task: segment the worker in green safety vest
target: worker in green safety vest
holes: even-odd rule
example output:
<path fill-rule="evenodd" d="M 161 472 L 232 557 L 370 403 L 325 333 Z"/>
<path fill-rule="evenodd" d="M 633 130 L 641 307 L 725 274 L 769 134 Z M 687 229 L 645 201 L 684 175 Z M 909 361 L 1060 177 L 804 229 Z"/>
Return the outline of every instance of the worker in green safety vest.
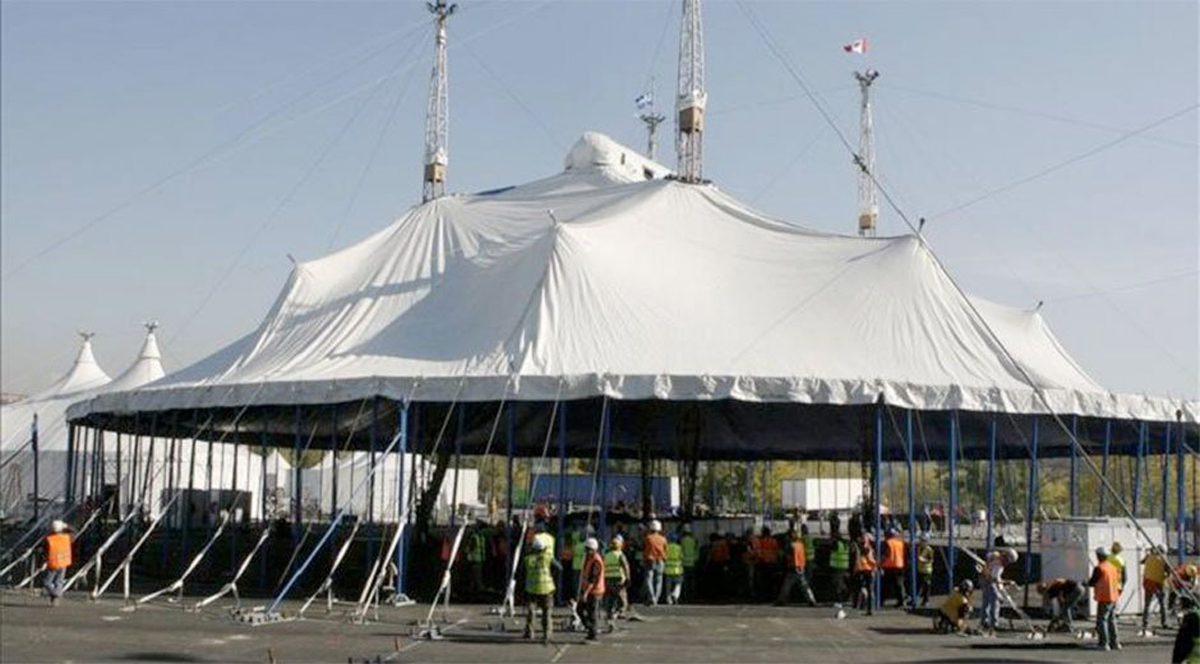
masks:
<path fill-rule="evenodd" d="M 667 605 L 673 605 L 679 603 L 683 587 L 684 579 L 683 551 L 680 543 L 681 535 L 677 532 L 672 534 L 667 544 L 663 572 L 665 583 L 665 595 Z"/>
<path fill-rule="evenodd" d="M 812 584 L 812 575 L 816 565 L 816 544 L 815 539 L 811 534 L 806 524 L 800 523 L 800 530 L 801 537 L 808 558 L 811 562 L 806 566 L 804 574 L 806 580 L 810 588 Z M 790 543 L 790 537 L 784 541 Z M 788 552 L 785 549 L 785 558 Z"/>
<path fill-rule="evenodd" d="M 610 540 L 610 545 L 604 556 L 604 564 L 606 587 L 606 594 L 604 600 L 604 608 L 610 632 L 615 631 L 615 620 L 624 614 L 628 606 L 627 589 L 630 577 L 630 568 L 628 560 L 623 550 L 624 539 L 620 535 L 616 535 Z"/>
<path fill-rule="evenodd" d="M 484 524 L 476 523 L 471 527 L 466 535 L 465 557 L 468 564 L 469 574 L 468 593 L 473 596 L 478 597 L 483 594 L 485 590 L 483 578 L 484 565 L 486 560 L 486 536 L 484 532 Z"/>
<path fill-rule="evenodd" d="M 695 572 L 699 557 L 699 544 L 697 539 L 694 535 L 690 524 L 685 523 L 682 527 L 682 531 L 679 542 L 682 550 L 683 568 L 683 593 L 681 599 L 685 598 L 691 601 L 695 595 L 696 576 Z"/>
<path fill-rule="evenodd" d="M 524 633 L 525 639 L 533 639 L 533 625 L 535 608 L 540 608 L 541 612 L 542 639 L 543 643 L 548 643 L 551 635 L 551 613 L 555 588 L 554 571 L 562 570 L 551 549 L 546 548 L 546 539 L 535 537 L 530 544 L 529 553 L 525 556 L 524 567 L 525 578 L 524 582 L 527 604 L 526 623 Z"/>
<path fill-rule="evenodd" d="M 828 564 L 834 603 L 840 606 L 846 600 L 847 588 L 847 577 L 849 573 L 851 561 L 850 543 L 843 535 L 838 527 L 834 527 L 831 533 L 829 560 Z"/>

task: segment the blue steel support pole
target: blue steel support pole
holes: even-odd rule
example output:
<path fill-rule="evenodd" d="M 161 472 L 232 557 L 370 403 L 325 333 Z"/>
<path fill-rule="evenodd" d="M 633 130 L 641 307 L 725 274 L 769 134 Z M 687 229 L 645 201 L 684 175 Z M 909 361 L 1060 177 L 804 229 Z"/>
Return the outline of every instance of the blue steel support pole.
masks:
<path fill-rule="evenodd" d="M 1074 442 L 1069 443 L 1069 512 L 1070 516 L 1074 517 L 1078 516 L 1078 493 L 1077 470 L 1077 451 Z M 1073 414 L 1071 425 L 1072 438 L 1078 441 L 1078 416 Z"/>
<path fill-rule="evenodd" d="M 1161 482 L 1160 487 L 1162 519 L 1164 524 L 1164 530 L 1169 526 L 1170 520 L 1168 489 L 1170 482 L 1170 475 L 1169 471 L 1170 463 L 1172 427 L 1170 422 L 1165 425 L 1161 471 Z"/>
<path fill-rule="evenodd" d="M 338 508 L 339 479 L 338 444 L 338 408 L 337 404 L 331 404 L 331 419 L 330 442 L 332 475 L 331 480 L 331 499 L 330 503 L 331 507 L 330 511 L 331 515 L 337 512 Z"/>
<path fill-rule="evenodd" d="M 507 463 L 506 506 L 505 529 L 507 543 L 504 569 L 509 570 L 512 566 L 512 554 L 514 546 L 514 533 L 512 527 L 513 499 L 514 499 L 513 488 L 515 440 L 515 403 L 509 402 L 507 409 L 507 421 L 506 432 L 507 444 L 506 449 Z"/>
<path fill-rule="evenodd" d="M 753 484 L 754 462 L 749 460 L 746 465 L 745 484 L 744 490 L 745 492 L 745 507 L 746 513 L 752 515 L 754 510 L 753 503 Z"/>
<path fill-rule="evenodd" d="M 883 440 L 884 404 L 882 394 L 877 402 L 875 422 L 875 437 L 872 464 L 872 491 L 874 539 L 873 546 L 878 560 L 881 555 L 883 542 L 882 532 L 881 497 L 881 467 Z M 879 574 L 874 574 L 873 579 L 873 589 L 871 601 L 873 608 L 877 609 L 882 605 L 880 596 L 881 586 L 881 580 Z"/>
<path fill-rule="evenodd" d="M 601 449 L 600 488 L 598 504 L 599 512 L 599 530 L 600 542 L 607 542 L 607 517 L 608 495 L 608 463 L 610 451 L 613 427 L 612 423 L 613 417 L 612 413 L 616 409 L 617 401 L 612 401 L 610 407 L 605 412 L 605 423 Z"/>
<path fill-rule="evenodd" d="M 565 522 L 567 505 L 566 494 L 566 476 L 567 458 L 566 454 L 567 432 L 567 408 L 568 404 L 564 402 L 560 406 L 560 411 L 558 423 L 558 437 L 559 459 L 557 529 L 555 540 L 556 546 L 555 557 L 560 560 L 565 538 Z M 558 583 L 558 600 L 566 602 L 566 583 Z"/>
<path fill-rule="evenodd" d="M 987 513 L 985 550 L 990 550 L 993 545 L 993 538 L 995 499 L 995 473 L 998 431 L 996 415 L 992 415 L 989 428 L 988 457 L 987 488 L 986 487 Z"/>
<path fill-rule="evenodd" d="M 910 596 L 913 608 L 917 607 L 918 585 L 916 545 L 917 527 L 915 509 L 915 489 L 913 481 L 913 414 L 911 408 L 906 411 L 905 450 L 905 456 L 907 479 L 908 524 L 909 536 L 909 559 L 908 564 L 909 570 Z"/>
<path fill-rule="evenodd" d="M 1033 570 L 1032 557 L 1033 519 L 1038 506 L 1039 481 L 1038 476 L 1039 434 L 1039 419 L 1035 416 L 1032 422 L 1029 479 L 1027 490 L 1025 536 L 1026 534 L 1025 568 L 1025 581 L 1027 588 L 1032 579 Z"/>
<path fill-rule="evenodd" d="M 462 450 L 462 440 L 465 428 L 465 410 L 460 406 L 456 415 L 456 427 L 454 445 L 455 465 L 452 492 L 450 520 L 450 530 L 455 531 L 457 523 L 457 514 L 459 503 L 460 474 Z"/>
<path fill-rule="evenodd" d="M 1178 558 L 1179 564 L 1184 564 L 1186 555 L 1185 528 L 1186 473 L 1185 464 L 1185 449 L 1187 445 L 1187 430 L 1183 425 L 1181 418 L 1181 413 L 1177 413 L 1177 420 L 1179 427 L 1180 438 L 1176 454 L 1176 531 Z"/>
<path fill-rule="evenodd" d="M 64 499 L 67 507 L 74 503 L 74 478 L 73 476 L 75 467 L 76 427 L 74 424 L 68 424 L 67 429 L 67 453 L 64 480 Z"/>
<path fill-rule="evenodd" d="M 270 527 L 269 516 L 267 512 L 267 495 L 268 491 L 267 476 L 268 454 L 268 434 L 267 411 L 264 407 L 261 415 L 260 446 L 261 459 L 260 476 L 261 485 L 260 502 L 260 519 L 265 529 Z M 265 591 L 267 587 L 267 578 L 268 560 L 270 556 L 270 536 L 265 543 L 263 552 L 259 559 L 260 588 Z"/>
<path fill-rule="evenodd" d="M 958 429 L 958 410 L 952 410 L 950 414 L 949 453 L 949 502 L 945 517 L 948 540 L 948 567 L 947 571 L 948 585 L 948 593 L 952 592 L 955 585 L 955 570 L 957 557 L 956 538 L 957 488 Z"/>
<path fill-rule="evenodd" d="M 1131 509 L 1134 517 L 1137 517 L 1140 511 L 1141 487 L 1143 456 L 1145 454 L 1146 434 L 1146 422 L 1140 422 L 1138 429 L 1138 440 L 1137 444 L 1132 485 L 1132 501 Z"/>
<path fill-rule="evenodd" d="M 32 419 L 31 438 L 31 445 L 33 457 L 33 517 L 34 523 L 38 523 L 40 507 L 39 504 L 40 500 L 39 481 L 39 446 L 38 417 L 35 412 Z"/>
<path fill-rule="evenodd" d="M 375 520 L 375 476 L 379 418 L 379 397 L 373 397 L 372 402 L 371 424 L 369 428 L 369 475 L 367 479 L 367 524 L 374 525 Z M 364 569 L 370 569 L 374 556 L 375 541 L 372 529 L 368 528 L 366 532 L 366 540 Z"/>
<path fill-rule="evenodd" d="M 301 478 L 301 464 L 300 455 L 302 435 L 301 414 L 301 406 L 297 404 L 294 408 L 294 430 L 292 462 L 293 466 L 292 511 L 292 532 L 293 546 L 299 546 L 300 528 L 302 519 L 301 508 L 302 493 Z"/>
<path fill-rule="evenodd" d="M 1111 445 L 1112 424 L 1111 420 L 1106 419 L 1102 452 L 1101 471 L 1102 478 L 1106 481 L 1108 477 L 1108 464 Z M 1108 490 L 1102 481 L 1099 493 L 1099 512 L 1098 516 L 1105 516 L 1107 513 L 1106 507 Z"/>
<path fill-rule="evenodd" d="M 408 447 L 409 425 L 408 427 L 409 404 L 405 402 L 398 405 L 397 435 L 399 439 L 397 445 L 398 462 L 397 467 L 397 528 L 404 528 L 406 517 L 405 508 L 407 496 L 404 482 L 405 474 L 405 458 Z M 405 563 L 407 555 L 406 537 L 402 535 L 395 551 L 396 583 L 396 595 L 400 596 L 406 592 L 406 567 Z"/>

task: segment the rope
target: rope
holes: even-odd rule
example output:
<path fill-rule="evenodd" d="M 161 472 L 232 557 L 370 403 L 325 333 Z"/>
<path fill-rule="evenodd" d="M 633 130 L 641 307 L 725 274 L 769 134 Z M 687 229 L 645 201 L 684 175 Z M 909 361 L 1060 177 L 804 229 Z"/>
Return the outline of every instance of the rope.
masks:
<path fill-rule="evenodd" d="M 600 467 L 600 458 L 607 427 L 608 397 L 607 392 L 602 399 L 602 406 L 600 424 L 600 429 L 597 441 L 596 454 L 594 461 L 588 508 L 588 525 L 592 525 L 592 512 L 595 502 L 595 497 Z"/>

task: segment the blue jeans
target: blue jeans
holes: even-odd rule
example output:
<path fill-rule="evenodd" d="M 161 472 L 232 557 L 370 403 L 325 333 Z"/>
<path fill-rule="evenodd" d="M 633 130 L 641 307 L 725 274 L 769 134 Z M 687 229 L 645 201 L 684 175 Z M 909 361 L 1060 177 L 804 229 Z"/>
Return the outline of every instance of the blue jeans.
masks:
<path fill-rule="evenodd" d="M 647 602 L 654 605 L 657 605 L 661 593 L 665 563 L 662 561 L 657 561 L 652 563 L 646 568 L 644 589 L 647 597 Z"/>
<path fill-rule="evenodd" d="M 982 611 L 983 613 L 981 623 L 984 628 L 993 630 L 998 628 L 1001 614 L 1001 602 L 999 594 L 993 584 L 985 582 L 982 595 Z"/>
<path fill-rule="evenodd" d="M 47 571 L 43 583 L 48 594 L 51 598 L 58 599 L 63 595 L 63 588 L 66 578 L 66 567 Z"/>
<path fill-rule="evenodd" d="M 1116 647 L 1118 644 L 1118 636 L 1115 615 L 1115 603 L 1097 603 L 1096 628 L 1100 647 Z"/>

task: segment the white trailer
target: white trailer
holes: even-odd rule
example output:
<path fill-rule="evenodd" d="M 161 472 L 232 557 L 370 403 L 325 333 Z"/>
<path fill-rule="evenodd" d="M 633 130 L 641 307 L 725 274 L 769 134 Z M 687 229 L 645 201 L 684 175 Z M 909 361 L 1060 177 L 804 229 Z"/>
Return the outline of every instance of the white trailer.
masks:
<path fill-rule="evenodd" d="M 1096 561 L 1094 550 L 1101 545 L 1111 552 L 1113 542 L 1120 542 L 1123 549 L 1121 556 L 1125 563 L 1126 580 L 1117 608 L 1118 614 L 1139 614 L 1144 606 L 1145 598 L 1142 583 L 1141 561 L 1148 551 L 1148 545 L 1128 518 L 1073 518 L 1069 519 L 1043 522 L 1041 529 L 1041 576 L 1043 580 L 1058 578 L 1074 579 L 1082 583 L 1089 578 Z M 1145 519 L 1138 522 L 1155 543 L 1166 547 L 1165 527 L 1160 520 Z M 1087 615 L 1095 615 L 1095 603 L 1089 591 L 1086 605 Z"/>
<path fill-rule="evenodd" d="M 863 494 L 863 483 L 861 479 L 841 478 L 826 478 L 824 479 L 811 479 L 783 480 L 781 486 L 782 506 L 788 509 L 799 509 L 807 511 L 820 510 L 852 510 L 861 503 Z"/>

